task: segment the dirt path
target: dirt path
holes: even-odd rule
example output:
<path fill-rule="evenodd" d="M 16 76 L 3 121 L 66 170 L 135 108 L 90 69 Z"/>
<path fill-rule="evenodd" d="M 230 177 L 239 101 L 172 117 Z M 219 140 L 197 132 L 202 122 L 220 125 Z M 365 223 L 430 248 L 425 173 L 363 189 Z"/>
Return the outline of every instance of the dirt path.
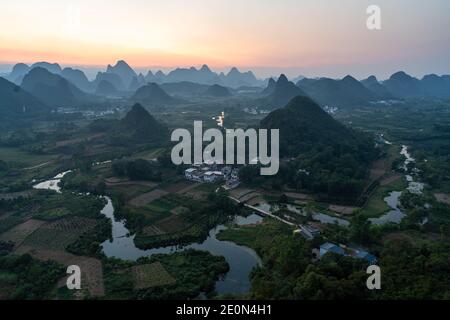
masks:
<path fill-rule="evenodd" d="M 0 200 L 9 200 L 16 199 L 20 197 L 28 197 L 32 195 L 36 191 L 32 190 L 28 190 L 24 191 L 8 193 L 0 193 Z"/>
<path fill-rule="evenodd" d="M 53 161 L 47 161 L 49 162 L 42 163 L 31 167 L 23 168 L 23 170 L 31 170 L 43 167 L 49 164 L 53 163 Z"/>
<path fill-rule="evenodd" d="M 116 178 L 112 177 L 114 178 L 109 178 L 105 180 L 105 182 L 106 186 L 110 187 L 119 186 L 130 186 L 135 185 L 151 187 L 152 188 L 157 186 L 158 184 L 154 182 L 146 181 L 133 181 L 125 179 Z"/>

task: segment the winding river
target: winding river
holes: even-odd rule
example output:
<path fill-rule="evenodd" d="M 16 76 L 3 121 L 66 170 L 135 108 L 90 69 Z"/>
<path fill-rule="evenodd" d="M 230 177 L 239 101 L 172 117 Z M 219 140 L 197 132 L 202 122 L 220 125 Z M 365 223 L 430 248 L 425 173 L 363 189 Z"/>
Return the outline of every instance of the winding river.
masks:
<path fill-rule="evenodd" d="M 388 196 L 383 199 L 387 203 L 391 210 L 381 216 L 377 218 L 370 218 L 369 221 L 374 224 L 378 225 L 382 225 L 388 223 L 394 223 L 399 224 L 406 214 L 402 210 L 400 200 L 403 191 L 391 191 Z M 403 144 L 400 154 L 404 156 L 405 160 L 401 168 L 406 172 L 405 177 L 408 183 L 407 190 L 412 193 L 420 195 L 423 191 L 424 187 L 424 184 L 420 182 L 414 180 L 413 174 L 419 173 L 418 172 L 417 168 L 409 169 L 409 165 L 415 162 L 415 160 L 408 151 L 408 147 Z"/>
<path fill-rule="evenodd" d="M 226 260 L 230 268 L 227 274 L 217 281 L 215 289 L 218 294 L 240 294 L 248 292 L 251 286 L 249 275 L 253 268 L 262 264 L 261 260 L 254 250 L 228 241 L 220 241 L 216 237 L 219 232 L 227 228 L 225 225 L 220 225 L 210 230 L 209 235 L 206 240 L 200 243 L 194 243 L 184 246 L 169 246 L 145 250 L 140 249 L 136 247 L 134 241 L 135 235 L 130 234 L 129 230 L 125 227 L 125 220 L 117 220 L 114 214 L 114 208 L 111 199 L 105 196 L 106 204 L 101 211 L 102 214 L 110 219 L 112 224 L 112 239 L 107 240 L 101 244 L 103 252 L 107 257 L 113 257 L 121 259 L 134 261 L 141 257 L 146 257 L 156 254 L 165 254 L 192 249 L 207 251 L 214 255 L 223 256 Z M 65 175 L 71 171 L 67 171 L 57 175 L 51 179 L 34 185 L 34 189 L 40 189 L 53 190 L 57 192 L 62 192 L 58 184 Z M 233 222 L 238 225 L 244 225 L 253 224 L 261 222 L 263 218 L 255 214 L 246 217 L 240 216 L 236 216 Z"/>

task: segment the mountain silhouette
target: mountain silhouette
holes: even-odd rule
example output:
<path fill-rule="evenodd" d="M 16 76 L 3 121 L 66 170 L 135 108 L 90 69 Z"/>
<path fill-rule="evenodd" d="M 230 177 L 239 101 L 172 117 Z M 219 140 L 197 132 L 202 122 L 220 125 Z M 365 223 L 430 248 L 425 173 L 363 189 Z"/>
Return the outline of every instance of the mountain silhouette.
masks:
<path fill-rule="evenodd" d="M 240 72 L 237 68 L 233 67 L 226 75 L 222 72 L 218 74 L 210 69 L 207 65 L 203 65 L 200 69 L 194 67 L 186 68 L 177 68 L 171 71 L 166 75 L 160 71 L 154 74 L 150 70 L 145 77 L 146 82 L 155 82 L 159 84 L 164 83 L 189 82 L 193 83 L 213 85 L 215 84 L 235 88 L 243 86 L 261 86 L 264 82 L 257 79 L 252 71 Z"/>
<path fill-rule="evenodd" d="M 86 76 L 83 71 L 76 69 L 68 68 L 64 68 L 61 73 L 61 76 L 76 86 L 81 90 L 85 92 L 89 92 L 92 90 L 92 86 L 90 82 Z"/>
<path fill-rule="evenodd" d="M 183 81 L 184 82 L 162 83 L 160 86 L 164 91 L 171 95 L 188 97 L 193 96 L 201 96 L 206 92 L 209 87 L 208 85 L 191 82 Z"/>
<path fill-rule="evenodd" d="M 137 75 L 135 71 L 123 60 L 119 60 L 114 66 L 109 65 L 108 64 L 106 73 L 111 74 L 115 74 L 119 76 L 122 80 L 124 85 L 124 88 L 127 89 L 129 88 L 133 80 Z"/>
<path fill-rule="evenodd" d="M 260 127 L 266 129 L 279 129 L 279 150 L 282 157 L 291 158 L 285 164 L 286 174 L 279 178 L 290 182 L 292 186 L 299 189 L 308 190 L 325 195 L 329 197 L 355 201 L 362 191 L 367 181 L 367 175 L 372 162 L 376 158 L 377 152 L 374 146 L 373 137 L 347 127 L 340 123 L 327 113 L 315 102 L 311 98 L 303 96 L 296 96 L 283 108 L 274 110 L 261 121 Z"/>
<path fill-rule="evenodd" d="M 378 100 L 376 96 L 360 82 L 351 76 L 347 76 L 342 79 L 338 80 L 328 78 L 312 79 L 303 79 L 296 84 L 305 91 L 304 92 L 315 101 L 322 105 L 327 105 L 336 107 L 347 106 L 353 106 L 366 104 L 371 101 Z"/>
<path fill-rule="evenodd" d="M 125 136 L 127 140 L 138 143 L 151 143 L 164 144 L 168 142 L 169 134 L 167 127 L 159 122 L 140 104 L 135 104 L 122 120 L 121 119 L 117 127 L 113 130 L 120 135 L 122 140 L 123 136 Z"/>
<path fill-rule="evenodd" d="M 268 87 L 263 92 L 269 92 L 269 95 L 257 101 L 259 104 L 270 109 L 273 109 L 283 107 L 296 96 L 306 96 L 305 92 L 301 88 L 297 87 L 294 83 L 290 82 L 284 74 L 282 73 L 274 85 L 273 81 L 269 81 Z"/>
<path fill-rule="evenodd" d="M 244 72 L 240 72 L 236 67 L 233 67 L 228 73 L 226 76 L 222 74 L 221 80 L 224 85 L 235 88 L 243 86 L 253 86 L 259 84 L 259 82 L 251 71 Z"/>
<path fill-rule="evenodd" d="M 32 64 L 30 69 L 39 68 L 43 68 L 52 73 L 57 74 L 61 74 L 62 70 L 62 69 L 58 63 L 41 62 L 37 62 L 37 63 Z"/>
<path fill-rule="evenodd" d="M 394 97 L 385 86 L 382 85 L 374 75 L 370 76 L 366 79 L 362 80 L 361 83 L 369 90 L 379 99 L 390 99 L 394 98 Z"/>
<path fill-rule="evenodd" d="M 178 68 L 170 72 L 166 76 L 163 81 L 166 82 L 179 82 L 183 81 L 194 82 L 202 84 L 213 84 L 219 82 L 219 78 L 217 74 L 211 71 L 207 65 L 203 65 L 198 71 L 195 67 L 187 68 Z"/>
<path fill-rule="evenodd" d="M 423 95 L 423 93 L 421 89 L 420 82 L 417 78 L 412 77 L 401 70 L 400 72 L 395 73 L 387 80 L 382 83 L 388 89 L 390 93 L 397 97 L 404 98 L 419 97 Z"/>
<path fill-rule="evenodd" d="M 266 95 L 265 96 L 272 94 L 274 91 L 276 86 L 276 82 L 272 77 L 270 78 L 269 78 L 267 87 L 262 91 L 262 95 Z"/>
<path fill-rule="evenodd" d="M 122 91 L 126 91 L 126 89 L 124 83 L 122 79 L 118 74 L 112 73 L 98 72 L 94 81 L 93 82 L 93 87 L 96 88 L 101 81 L 106 81 L 112 84 L 117 90 Z"/>
<path fill-rule="evenodd" d="M 216 85 L 209 86 L 205 92 L 204 93 L 205 95 L 213 97 L 230 97 L 231 95 L 230 90 L 229 92 L 228 88 L 215 84 Z"/>
<path fill-rule="evenodd" d="M 337 121 L 327 113 L 315 102 L 311 98 L 304 96 L 296 96 L 284 107 L 273 111 L 261 121 L 261 128 L 272 129 L 280 129 L 280 154 L 287 156 L 296 156 L 301 152 L 307 151 L 312 145 L 322 143 L 326 145 L 338 144 L 344 141 L 351 141 L 353 138 L 353 132 Z"/>
<path fill-rule="evenodd" d="M 142 75 L 140 73 L 140 76 L 134 77 L 128 88 L 128 91 L 133 92 L 134 92 L 138 89 L 143 85 L 145 84 L 145 80 L 144 80 Z"/>
<path fill-rule="evenodd" d="M 23 116 L 32 115 L 44 112 L 49 111 L 49 108 L 42 102 L 24 89 L 5 79 L 0 77 L 0 114 L 2 117 L 9 118 L 19 116 Z"/>
<path fill-rule="evenodd" d="M 450 75 L 447 80 L 445 76 L 440 77 L 434 74 L 430 74 L 424 76 L 420 81 L 421 92 L 426 96 L 429 97 L 443 98 L 446 99 L 450 98 Z"/>
<path fill-rule="evenodd" d="M 147 105 L 158 105 L 173 104 L 178 102 L 178 100 L 173 98 L 164 91 L 158 84 L 154 83 L 150 83 L 141 87 L 135 92 L 131 98 L 131 101 L 142 104 Z"/>
<path fill-rule="evenodd" d="M 113 84 L 105 80 L 103 80 L 98 83 L 98 84 L 95 91 L 95 94 L 107 97 L 116 97 L 120 95 L 120 92 L 115 88 Z"/>
<path fill-rule="evenodd" d="M 36 67 L 29 72 L 24 78 L 22 84 L 22 88 L 36 97 L 50 107 L 74 107 L 86 99 L 86 95 L 79 89 L 61 76 L 52 73 L 45 69 L 40 67 Z"/>
<path fill-rule="evenodd" d="M 7 81 L 8 80 L 18 85 L 22 84 L 23 78 L 30 70 L 30 68 L 27 64 L 21 63 L 19 63 L 15 65 L 14 66 L 11 72 L 7 77 Z"/>

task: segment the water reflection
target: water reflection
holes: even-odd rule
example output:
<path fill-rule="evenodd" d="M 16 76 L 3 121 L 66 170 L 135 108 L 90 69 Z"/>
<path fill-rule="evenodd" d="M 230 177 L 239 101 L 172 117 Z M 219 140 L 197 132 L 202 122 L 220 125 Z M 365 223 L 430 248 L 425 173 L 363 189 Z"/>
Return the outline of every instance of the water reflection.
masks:
<path fill-rule="evenodd" d="M 144 250 L 137 248 L 134 243 L 135 235 L 130 235 L 128 230 L 125 226 L 125 221 L 117 221 L 114 215 L 114 209 L 110 199 L 106 197 L 107 203 L 101 213 L 111 219 L 112 223 L 112 240 L 108 240 L 102 243 L 103 252 L 109 257 L 114 257 L 126 260 L 136 260 L 140 257 L 147 257 L 153 254 L 162 253 L 166 254 L 189 249 L 203 250 L 209 252 L 214 255 L 223 256 L 230 266 L 230 270 L 223 278 L 216 282 L 216 291 L 220 294 L 224 294 L 228 293 L 235 294 L 248 292 L 250 288 L 249 274 L 254 267 L 261 264 L 261 260 L 254 250 L 244 246 L 240 246 L 232 242 L 218 240 L 216 237 L 220 231 L 226 229 L 226 226 L 220 225 L 210 230 L 209 235 L 206 240 L 201 243 L 194 243 L 183 247 L 177 246 L 169 246 Z M 237 216 L 233 222 L 239 225 L 245 225 L 258 223 L 262 221 L 261 217 L 255 214 L 253 214 L 247 217 Z"/>

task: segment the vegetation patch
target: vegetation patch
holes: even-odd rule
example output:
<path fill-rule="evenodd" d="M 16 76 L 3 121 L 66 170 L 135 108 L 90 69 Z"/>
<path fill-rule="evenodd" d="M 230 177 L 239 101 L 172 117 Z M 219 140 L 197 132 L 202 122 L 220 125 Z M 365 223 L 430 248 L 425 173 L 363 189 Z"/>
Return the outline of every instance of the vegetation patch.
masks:
<path fill-rule="evenodd" d="M 215 283 L 221 275 L 225 274 L 230 269 L 224 258 L 220 256 L 214 256 L 206 251 L 187 250 L 170 254 L 155 254 L 150 257 L 139 259 L 137 263 L 123 261 L 115 259 L 108 259 L 104 260 L 104 269 L 106 294 L 105 298 L 110 299 L 191 299 L 198 297 L 201 292 L 211 293 L 214 291 Z M 136 278 L 133 272 L 129 272 L 130 268 L 143 271 L 142 277 L 144 277 L 143 281 L 149 284 L 161 283 L 164 281 L 164 285 L 153 286 L 141 289 L 136 286 Z M 155 277 L 148 272 L 154 272 L 163 276 Z"/>
<path fill-rule="evenodd" d="M 171 285 L 176 283 L 176 279 L 169 274 L 164 267 L 160 262 L 155 262 L 155 263 L 140 265 L 132 267 L 132 271 L 135 279 L 135 289 L 144 289 L 161 286 Z"/>
<path fill-rule="evenodd" d="M 53 250 L 65 250 L 68 245 L 74 242 L 84 233 L 94 228 L 97 222 L 91 219 L 81 218 L 73 218 L 63 219 L 44 225 L 31 234 L 23 241 L 23 245 L 35 248 L 43 248 Z"/>
<path fill-rule="evenodd" d="M 29 255 L 24 255 L 20 256 L 14 255 L 0 256 L 0 298 L 7 299 L 29 300 L 44 299 L 50 298 L 50 294 L 57 282 L 65 273 L 63 267 L 54 261 L 40 261 L 33 258 Z"/>
<path fill-rule="evenodd" d="M 135 198 L 130 201 L 130 204 L 137 207 L 146 205 L 162 197 L 167 194 L 167 192 L 163 190 L 157 189 L 150 192 L 141 195 Z"/>
<path fill-rule="evenodd" d="M 404 190 L 407 186 L 406 182 L 404 178 L 392 182 L 388 185 L 378 187 L 365 205 L 361 210 L 362 214 L 368 217 L 378 217 L 389 210 L 391 209 L 383 199 L 388 196 L 390 192 L 395 191 L 400 191 Z"/>
<path fill-rule="evenodd" d="M 46 223 L 45 221 L 30 219 L 23 223 L 18 225 L 6 232 L 0 235 L 0 240 L 5 241 L 9 241 L 13 242 L 16 246 L 20 245 L 26 238 L 36 230 L 40 228 L 42 225 Z"/>

